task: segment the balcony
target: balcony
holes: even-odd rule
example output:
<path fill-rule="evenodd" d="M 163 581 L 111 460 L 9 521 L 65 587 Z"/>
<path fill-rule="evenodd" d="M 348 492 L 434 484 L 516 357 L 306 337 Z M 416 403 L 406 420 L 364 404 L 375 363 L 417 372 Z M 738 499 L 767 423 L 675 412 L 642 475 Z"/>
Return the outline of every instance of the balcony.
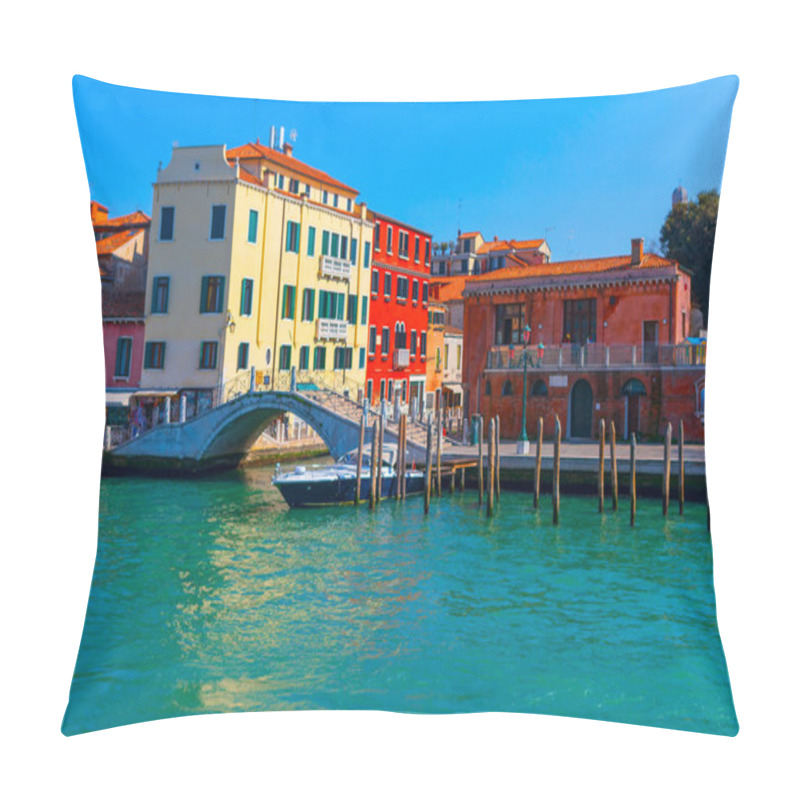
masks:
<path fill-rule="evenodd" d="M 320 258 L 320 276 L 330 278 L 345 280 L 350 280 L 351 274 L 351 263 L 348 261 L 330 256 L 322 255 Z"/>
<path fill-rule="evenodd" d="M 337 320 L 317 318 L 316 337 L 319 340 L 330 340 L 345 341 L 347 332 L 347 322 L 342 320 Z"/>
<path fill-rule="evenodd" d="M 541 351 L 534 345 L 529 345 L 527 351 L 529 368 L 539 368 L 549 370 L 587 369 L 596 370 L 638 367 L 658 367 L 689 368 L 704 367 L 706 362 L 706 343 L 700 344 L 657 345 L 637 346 L 633 345 L 567 344 L 545 346 Z M 523 345 L 491 347 L 487 355 L 486 370 L 521 370 L 523 366 Z"/>
<path fill-rule="evenodd" d="M 410 349 L 395 349 L 393 356 L 393 369 L 401 369 L 409 366 L 410 362 Z"/>

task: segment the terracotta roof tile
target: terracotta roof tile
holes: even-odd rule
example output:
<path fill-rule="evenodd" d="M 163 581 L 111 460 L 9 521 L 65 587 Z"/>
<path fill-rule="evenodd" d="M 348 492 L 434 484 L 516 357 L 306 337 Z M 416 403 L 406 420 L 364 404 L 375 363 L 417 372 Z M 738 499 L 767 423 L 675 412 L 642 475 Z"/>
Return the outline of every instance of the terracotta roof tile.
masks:
<path fill-rule="evenodd" d="M 138 235 L 141 231 L 137 229 L 126 229 L 100 239 L 96 241 L 97 256 L 110 254 L 114 252 L 123 245 Z"/>
<path fill-rule="evenodd" d="M 226 150 L 226 156 L 229 162 L 234 163 L 237 157 L 241 160 L 262 159 L 270 161 L 286 169 L 291 170 L 332 187 L 357 195 L 359 191 L 335 179 L 326 173 L 310 166 L 278 150 L 259 144 L 250 143 L 237 147 Z"/>

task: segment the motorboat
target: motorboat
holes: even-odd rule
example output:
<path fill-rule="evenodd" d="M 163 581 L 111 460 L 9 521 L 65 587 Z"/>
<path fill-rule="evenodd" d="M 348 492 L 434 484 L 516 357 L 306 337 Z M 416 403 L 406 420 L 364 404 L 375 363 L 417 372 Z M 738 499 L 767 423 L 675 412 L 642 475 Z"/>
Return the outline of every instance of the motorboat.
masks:
<path fill-rule="evenodd" d="M 333 464 L 308 467 L 299 464 L 289 471 L 283 471 L 278 463 L 272 481 L 290 507 L 321 506 L 354 502 L 357 477 L 358 451 L 354 450 L 345 454 Z M 398 480 L 396 471 L 397 455 L 397 445 L 384 444 L 381 468 L 381 498 L 387 498 L 396 495 Z M 424 489 L 424 472 L 415 468 L 407 453 L 406 484 L 406 495 L 422 493 Z M 369 499 L 371 457 L 369 453 L 362 453 L 360 500 L 364 501 Z"/>

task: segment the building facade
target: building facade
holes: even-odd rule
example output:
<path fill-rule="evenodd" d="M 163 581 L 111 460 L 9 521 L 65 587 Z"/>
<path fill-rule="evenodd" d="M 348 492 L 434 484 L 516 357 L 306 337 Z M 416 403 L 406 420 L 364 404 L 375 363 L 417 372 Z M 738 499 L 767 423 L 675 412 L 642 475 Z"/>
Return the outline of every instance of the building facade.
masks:
<path fill-rule="evenodd" d="M 463 233 L 459 232 L 456 242 L 439 244 L 433 256 L 431 274 L 435 276 L 458 276 L 477 275 L 511 266 L 519 266 L 545 263 L 549 262 L 551 253 L 549 247 L 544 239 L 534 239 L 522 241 L 512 240 L 499 240 L 495 236 L 492 241 L 485 241 L 480 232 Z"/>
<path fill-rule="evenodd" d="M 292 373 L 300 380 L 363 391 L 366 371 L 367 324 L 373 223 L 367 219 L 367 206 L 357 203 L 357 190 L 294 158 L 289 143 L 278 149 L 255 142 L 229 150 L 224 146 L 174 148 L 170 164 L 159 172 L 154 188 L 153 217 L 155 223 L 146 300 L 146 337 L 141 384 L 156 396 L 165 393 L 184 401 L 189 416 L 251 379 L 274 388 L 289 388 Z"/>
<path fill-rule="evenodd" d="M 634 238 L 629 256 L 561 262 L 521 268 L 512 267 L 467 281 L 463 291 L 465 304 L 464 381 L 469 411 L 491 416 L 499 414 L 504 438 L 517 438 L 521 432 L 523 401 L 529 438 L 535 435 L 538 416 L 543 418 L 546 436 L 552 436 L 558 414 L 566 439 L 596 438 L 600 420 L 615 421 L 617 435 L 627 439 L 631 433 L 653 439 L 661 437 L 668 421 L 675 430 L 682 419 L 687 439 L 702 441 L 705 370 L 705 345 L 689 338 L 691 314 L 691 275 L 677 263 L 643 251 L 643 240 Z"/>
<path fill-rule="evenodd" d="M 391 403 L 397 394 L 399 402 L 421 409 L 425 399 L 429 286 L 431 239 L 429 234 L 381 214 L 370 212 L 369 217 L 374 223 L 372 261 L 370 279 L 369 322 L 366 379 L 366 396 L 373 405 L 384 399 Z"/>

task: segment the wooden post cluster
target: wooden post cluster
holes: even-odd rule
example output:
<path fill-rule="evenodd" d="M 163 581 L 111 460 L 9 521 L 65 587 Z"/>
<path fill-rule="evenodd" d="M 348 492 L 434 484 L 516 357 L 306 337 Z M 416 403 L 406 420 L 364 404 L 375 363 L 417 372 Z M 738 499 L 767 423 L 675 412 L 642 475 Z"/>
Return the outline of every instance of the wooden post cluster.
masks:
<path fill-rule="evenodd" d="M 370 484 L 369 507 L 370 509 L 374 508 L 375 504 L 377 481 L 377 453 L 378 431 L 378 421 L 373 422 L 372 431 L 371 452 L 370 465 Z"/>
<path fill-rule="evenodd" d="M 553 511 L 553 523 L 558 525 L 560 512 L 560 466 L 561 426 L 560 419 L 556 415 L 554 441 L 553 470 L 553 489 L 552 493 Z"/>
<path fill-rule="evenodd" d="M 598 511 L 602 514 L 604 507 L 604 489 L 605 443 L 605 420 L 601 418 L 599 433 L 599 453 L 598 476 Z"/>
<path fill-rule="evenodd" d="M 614 512 L 618 510 L 618 478 L 616 452 L 616 433 L 613 419 L 610 424 L 610 449 L 611 467 L 612 489 L 612 500 Z"/>
<path fill-rule="evenodd" d="M 631 501 L 630 514 L 630 523 L 632 527 L 635 523 L 636 507 L 636 434 L 631 432 L 630 441 L 630 497 Z"/>
<path fill-rule="evenodd" d="M 495 415 L 495 462 L 494 467 L 496 498 L 499 502 L 500 496 L 500 419 L 499 415 Z"/>
<path fill-rule="evenodd" d="M 495 419 L 491 418 L 489 424 L 488 461 L 488 468 L 489 470 L 487 482 L 488 486 L 487 505 L 487 516 L 493 516 L 494 504 L 495 477 L 494 474 L 496 441 L 495 434 Z"/>
<path fill-rule="evenodd" d="M 539 416 L 537 427 L 537 443 L 536 460 L 535 473 L 534 496 L 534 508 L 539 509 L 540 483 L 542 455 L 543 433 L 543 419 Z"/>
<path fill-rule="evenodd" d="M 383 456 L 384 434 L 384 417 L 382 413 L 379 418 L 378 437 L 377 474 L 377 481 L 375 501 L 376 504 L 380 504 L 382 491 L 382 472 Z"/>
<path fill-rule="evenodd" d="M 405 425 L 406 419 L 406 415 L 401 413 L 398 420 L 398 429 L 397 460 L 395 466 L 395 495 L 398 502 L 405 498 L 405 443 L 406 429 Z"/>
<path fill-rule="evenodd" d="M 662 483 L 663 506 L 663 515 L 668 516 L 670 485 L 671 448 L 672 428 L 671 423 L 667 423 L 664 442 L 663 485 Z"/>
<path fill-rule="evenodd" d="M 357 507 L 361 498 L 361 487 L 362 467 L 364 440 L 365 436 L 366 418 L 362 412 L 359 434 L 358 457 L 356 469 L 356 482 L 354 498 L 354 503 Z"/>
<path fill-rule="evenodd" d="M 482 416 L 480 416 L 478 422 L 478 480 L 479 502 L 479 506 L 483 505 L 484 485 L 483 458 L 484 421 Z"/>
<path fill-rule="evenodd" d="M 684 424 L 682 419 L 679 424 L 679 439 L 678 443 L 679 453 L 679 512 L 681 516 L 684 512 L 685 484 L 684 453 Z"/>

